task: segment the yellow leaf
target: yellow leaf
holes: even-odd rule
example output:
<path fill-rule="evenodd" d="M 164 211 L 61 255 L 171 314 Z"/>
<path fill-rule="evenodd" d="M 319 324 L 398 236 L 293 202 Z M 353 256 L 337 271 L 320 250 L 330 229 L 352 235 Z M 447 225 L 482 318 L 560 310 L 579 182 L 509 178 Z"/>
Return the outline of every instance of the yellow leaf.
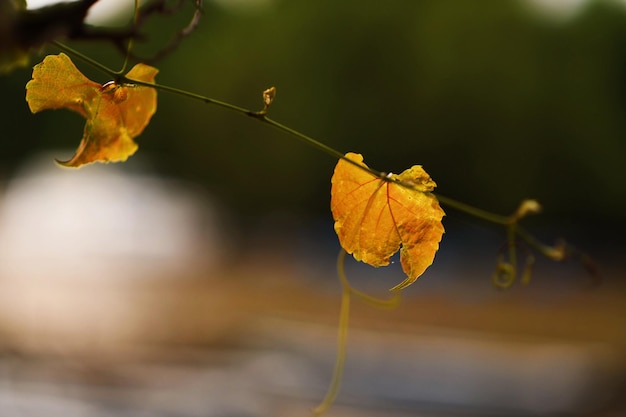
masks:
<path fill-rule="evenodd" d="M 26 86 L 27 91 L 26 99 L 32 112 L 36 113 L 42 110 L 65 108 L 76 112 L 86 119 L 83 138 L 75 154 L 70 160 L 59 163 L 66 166 L 75 167 L 94 162 L 123 162 L 137 150 L 137 144 L 133 141 L 146 127 L 156 110 L 156 90 L 152 88 L 111 82 L 101 85 L 85 77 L 74 65 L 68 56 L 62 53 L 55 56 L 48 56 L 39 64 L 34 67 L 32 79 Z M 158 70 L 148 65 L 137 64 L 126 74 L 127 78 L 145 82 L 153 83 Z"/>
<path fill-rule="evenodd" d="M 335 229 L 342 247 L 356 259 L 376 267 L 389 265 L 390 257 L 400 249 L 401 264 L 408 278 L 392 289 L 404 288 L 414 282 L 432 263 L 444 230 L 441 220 L 445 214 L 432 192 L 437 185 L 420 166 L 414 166 L 398 175 L 391 174 L 385 178 L 378 177 L 342 159 L 337 164 L 332 178 L 331 199 L 331 208 L 335 222 Z M 348 152 L 345 157 L 365 167 L 362 155 Z M 410 188 L 401 185 L 397 182 L 412 186 Z"/>

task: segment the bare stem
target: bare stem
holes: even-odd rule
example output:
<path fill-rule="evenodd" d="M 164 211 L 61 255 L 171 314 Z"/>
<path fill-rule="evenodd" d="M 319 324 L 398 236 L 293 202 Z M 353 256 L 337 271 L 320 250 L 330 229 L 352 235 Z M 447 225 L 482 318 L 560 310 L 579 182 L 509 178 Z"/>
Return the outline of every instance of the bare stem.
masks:
<path fill-rule="evenodd" d="M 385 181 L 391 181 L 386 173 L 373 169 L 348 158 L 341 152 L 305 134 L 267 117 L 267 108 L 260 111 L 254 111 L 236 105 L 170 86 L 130 79 L 74 49 L 55 41 L 54 45 L 120 82 L 153 88 L 157 90 L 196 100 L 242 114 L 281 131 L 322 152 L 335 159 L 341 159 Z M 504 216 L 481 209 L 439 194 L 434 194 L 440 203 L 451 208 L 488 222 L 505 226 L 507 230 L 507 240 L 510 244 L 516 236 L 544 255 L 556 259 L 554 248 L 543 244 L 517 224 L 518 219 L 514 219 L 510 216 Z M 412 184 L 396 181 L 397 185 L 419 192 Z M 515 265 L 515 255 L 511 253 L 511 259 Z"/>

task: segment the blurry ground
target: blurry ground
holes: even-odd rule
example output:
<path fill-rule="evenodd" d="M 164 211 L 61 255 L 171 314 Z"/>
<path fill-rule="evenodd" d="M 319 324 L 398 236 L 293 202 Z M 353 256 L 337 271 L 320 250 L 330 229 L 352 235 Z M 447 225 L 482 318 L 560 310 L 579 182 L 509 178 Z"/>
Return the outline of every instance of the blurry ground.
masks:
<path fill-rule="evenodd" d="M 0 265 L 0 408 L 2 416 L 151 417 L 216 417 L 307 416 L 327 390 L 333 365 L 340 293 L 333 267 L 338 247 L 328 218 L 308 225 L 278 214 L 233 243 L 229 241 L 225 220 L 215 220 L 215 206 L 201 204 L 190 190 L 178 184 L 174 193 L 166 181 L 130 175 L 110 166 L 89 168 L 81 172 L 34 168 L 7 185 L 0 211 L 2 258 Z M 433 267 L 409 290 L 398 310 L 380 311 L 354 301 L 345 378 L 339 398 L 328 416 L 556 416 L 567 415 L 616 417 L 626 414 L 626 291 L 624 254 L 591 241 L 588 247 L 601 266 L 604 281 L 597 287 L 578 265 L 539 261 L 531 285 L 498 292 L 489 283 L 501 235 L 461 222 L 453 215 L 446 219 L 448 232 Z M 356 286 L 381 295 L 401 279 L 400 271 L 363 268 L 351 261 L 347 272 Z M 19 215 L 28 207 L 33 211 L 21 221 Z"/>
<path fill-rule="evenodd" d="M 116 312 L 97 317 L 91 309 L 74 311 L 75 315 L 85 321 L 83 331 L 68 335 L 45 332 L 46 317 L 42 314 L 40 331 L 22 339 L 18 329 L 5 329 L 0 362 L 0 406 L 5 416 L 305 416 L 322 396 L 330 378 L 334 354 L 338 293 L 314 287 L 283 264 L 249 264 L 242 269 L 226 271 L 208 281 L 189 279 L 125 288 L 117 295 L 120 300 L 132 298 L 134 310 L 116 319 L 136 328 L 122 336 L 104 325 Z M 568 295 L 556 296 L 518 288 L 506 293 L 492 293 L 485 279 L 482 299 L 471 300 L 455 287 L 448 292 L 412 290 L 400 308 L 390 312 L 372 310 L 355 303 L 346 376 L 340 398 L 330 416 L 422 415 L 426 416 L 549 415 L 620 416 L 624 412 L 623 393 L 626 344 L 623 288 L 607 287 L 591 292 L 562 288 Z M 74 288 L 76 299 L 65 302 L 78 304 L 81 297 L 89 297 L 93 309 L 103 302 L 95 288 L 81 293 Z M 429 279 L 447 279 L 435 273 Z M 107 304 L 112 306 L 114 297 L 108 296 Z M 538 273 L 536 279 L 551 279 Z"/>

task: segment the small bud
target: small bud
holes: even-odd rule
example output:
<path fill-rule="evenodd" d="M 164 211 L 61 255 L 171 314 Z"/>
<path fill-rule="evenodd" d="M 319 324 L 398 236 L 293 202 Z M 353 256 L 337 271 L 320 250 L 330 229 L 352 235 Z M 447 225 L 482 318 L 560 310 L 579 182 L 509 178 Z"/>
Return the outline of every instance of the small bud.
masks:
<path fill-rule="evenodd" d="M 263 91 L 263 101 L 265 110 L 267 110 L 272 103 L 275 97 L 276 93 L 276 88 L 273 86 Z"/>
<path fill-rule="evenodd" d="M 520 205 L 510 218 L 510 222 L 514 223 L 530 214 L 536 214 L 540 212 L 542 208 L 538 201 L 533 199 L 525 199 Z"/>

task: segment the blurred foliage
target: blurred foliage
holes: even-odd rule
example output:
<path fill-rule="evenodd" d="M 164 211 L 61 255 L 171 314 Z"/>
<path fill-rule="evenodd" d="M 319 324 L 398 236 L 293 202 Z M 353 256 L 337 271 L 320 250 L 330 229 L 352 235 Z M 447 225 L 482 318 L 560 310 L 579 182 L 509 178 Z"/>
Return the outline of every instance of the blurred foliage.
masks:
<path fill-rule="evenodd" d="M 546 219 L 593 223 L 596 218 L 623 222 L 626 209 L 625 174 L 626 154 L 626 10 L 611 1 L 591 0 L 583 13 L 561 22 L 536 15 L 519 1 L 409 0 L 373 1 L 277 0 L 253 9 L 230 9 L 208 2 L 201 27 L 172 55 L 156 65 L 161 69 L 156 81 L 255 109 L 262 108 L 261 91 L 274 84 L 279 90 L 269 116 L 341 150 L 363 153 L 375 169 L 398 172 L 409 165 L 422 164 L 435 179 L 440 193 L 494 211 L 511 212 L 523 198 L 537 198 L 546 208 Z M 139 153 L 152 159 L 159 171 L 203 184 L 236 212 L 244 214 L 283 209 L 306 213 L 328 212 L 330 179 L 335 161 L 279 132 L 226 111 L 161 93 L 157 114 L 139 140 Z M 24 102 L 24 86 L 30 78 L 30 70 L 20 70 L 0 79 L 2 90 L 0 119 L 3 125 L 1 163 L 5 175 L 10 175 L 23 158 L 45 149 L 75 148 L 83 125 L 75 115 L 51 112 L 33 117 Z M 121 66 L 122 57 L 108 47 L 83 43 L 75 46 L 111 66 Z M 172 33 L 185 22 L 183 17 L 153 24 L 152 42 L 168 39 L 163 24 L 172 25 Z"/>

